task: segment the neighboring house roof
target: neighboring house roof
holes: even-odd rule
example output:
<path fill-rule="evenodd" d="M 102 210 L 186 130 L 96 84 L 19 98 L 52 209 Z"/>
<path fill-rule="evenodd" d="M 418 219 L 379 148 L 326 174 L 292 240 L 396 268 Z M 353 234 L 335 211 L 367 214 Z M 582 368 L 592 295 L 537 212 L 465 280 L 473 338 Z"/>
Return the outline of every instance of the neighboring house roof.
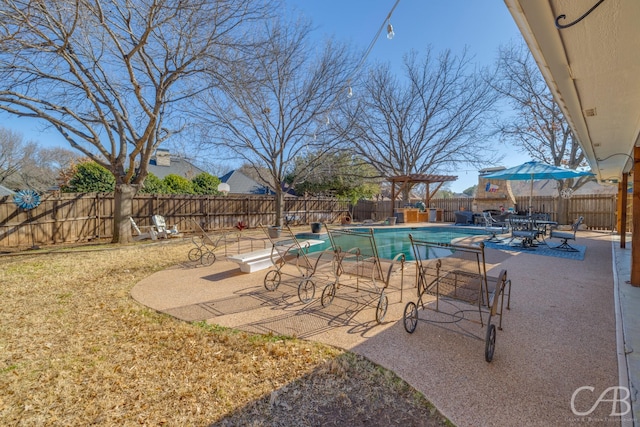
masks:
<path fill-rule="evenodd" d="M 266 186 L 261 184 L 237 170 L 233 170 L 220 177 L 221 182 L 226 183 L 230 186 L 230 193 L 241 194 L 269 194 L 271 195 L 276 194 Z"/>
<path fill-rule="evenodd" d="M 14 195 L 15 193 L 15 192 L 1 185 L 0 186 L 0 196 L 7 196 Z"/>
<path fill-rule="evenodd" d="M 185 159 L 175 156 L 171 156 L 169 150 L 159 149 L 156 151 L 156 155 L 151 157 L 148 167 L 148 172 L 152 173 L 160 179 L 164 179 L 167 175 L 172 174 L 178 175 L 191 180 L 197 175 L 206 171 L 202 170 Z"/>

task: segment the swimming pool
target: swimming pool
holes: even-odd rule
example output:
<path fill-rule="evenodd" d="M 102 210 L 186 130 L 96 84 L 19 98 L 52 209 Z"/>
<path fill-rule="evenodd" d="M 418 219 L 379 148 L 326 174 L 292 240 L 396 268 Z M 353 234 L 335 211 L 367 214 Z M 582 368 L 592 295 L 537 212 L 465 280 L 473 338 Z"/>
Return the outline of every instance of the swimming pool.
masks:
<path fill-rule="evenodd" d="M 459 238 L 485 234 L 484 230 L 480 228 L 461 227 L 449 226 L 431 226 L 429 227 L 407 227 L 373 228 L 374 236 L 378 250 L 379 257 L 385 259 L 391 259 L 399 253 L 404 253 L 407 260 L 414 260 L 414 256 L 408 236 L 411 234 L 416 239 L 442 243 L 449 243 L 453 240 Z M 327 235 L 321 238 L 327 242 L 323 245 L 318 245 L 314 250 L 322 250 L 330 248 L 330 243 Z M 356 227 L 350 227 L 349 229 L 357 231 L 368 231 L 370 228 Z"/>

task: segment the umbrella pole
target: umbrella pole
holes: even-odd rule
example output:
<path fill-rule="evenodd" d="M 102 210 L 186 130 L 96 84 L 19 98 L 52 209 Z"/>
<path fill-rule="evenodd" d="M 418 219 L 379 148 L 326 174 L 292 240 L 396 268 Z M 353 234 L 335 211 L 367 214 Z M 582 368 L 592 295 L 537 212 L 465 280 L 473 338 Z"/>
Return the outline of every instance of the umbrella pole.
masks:
<path fill-rule="evenodd" d="M 531 178 L 530 190 L 529 207 L 529 216 L 533 215 L 532 214 L 532 203 L 533 185 L 533 175 Z"/>

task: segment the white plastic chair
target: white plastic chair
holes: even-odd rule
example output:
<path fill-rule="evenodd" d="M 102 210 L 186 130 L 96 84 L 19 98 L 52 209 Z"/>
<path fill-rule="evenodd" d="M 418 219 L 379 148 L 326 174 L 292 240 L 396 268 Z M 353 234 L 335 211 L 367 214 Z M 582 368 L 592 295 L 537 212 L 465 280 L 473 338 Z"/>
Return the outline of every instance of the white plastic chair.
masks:
<path fill-rule="evenodd" d="M 143 233 L 140 228 L 135 222 L 132 217 L 129 217 L 132 227 L 136 235 L 132 236 L 134 240 L 141 240 L 149 238 L 153 240 L 157 240 L 157 233 L 153 226 L 145 226 L 141 227 L 149 230 Z"/>
<path fill-rule="evenodd" d="M 179 234 L 179 232 L 176 225 L 170 226 L 172 227 L 167 226 L 166 222 L 164 217 L 160 215 L 153 215 L 152 220 L 156 228 L 158 236 L 162 238 L 177 237 Z"/>

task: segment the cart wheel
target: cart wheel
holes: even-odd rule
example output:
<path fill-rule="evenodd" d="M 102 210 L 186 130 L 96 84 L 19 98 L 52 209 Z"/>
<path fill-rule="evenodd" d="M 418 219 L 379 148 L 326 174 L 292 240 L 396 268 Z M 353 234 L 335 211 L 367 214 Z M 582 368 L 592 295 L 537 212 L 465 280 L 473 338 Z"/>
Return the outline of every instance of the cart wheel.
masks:
<path fill-rule="evenodd" d="M 300 282 L 298 289 L 298 294 L 299 298 L 302 303 L 307 303 L 313 299 L 315 294 L 315 285 L 313 281 L 309 279 L 305 279 Z"/>
<path fill-rule="evenodd" d="M 418 313 L 416 303 L 410 302 L 405 306 L 403 320 L 405 330 L 409 333 L 413 333 L 417 327 L 418 319 Z"/>
<path fill-rule="evenodd" d="M 216 260 L 216 255 L 212 252 L 206 252 L 208 253 L 203 254 L 201 261 L 203 265 L 208 266 L 212 265 Z"/>
<path fill-rule="evenodd" d="M 329 283 L 324 289 L 321 298 L 321 304 L 324 308 L 325 307 L 331 304 L 335 296 L 336 291 L 336 287 L 335 283 Z"/>
<path fill-rule="evenodd" d="M 280 272 L 277 270 L 270 270 L 266 275 L 264 281 L 264 285 L 266 289 L 271 291 L 275 291 L 279 285 L 280 284 L 281 276 Z"/>
<path fill-rule="evenodd" d="M 386 314 L 388 306 L 388 298 L 384 292 L 385 291 L 381 291 L 381 293 L 378 304 L 377 303 L 376 315 L 376 319 L 377 323 L 382 323 Z"/>
<path fill-rule="evenodd" d="M 192 248 L 188 253 L 188 259 L 191 261 L 198 261 L 201 259 L 202 255 L 200 248 Z"/>
<path fill-rule="evenodd" d="M 494 324 L 488 324 L 487 329 L 485 347 L 485 359 L 487 362 L 491 362 L 493 357 L 495 348 L 496 332 L 496 328 Z"/>

